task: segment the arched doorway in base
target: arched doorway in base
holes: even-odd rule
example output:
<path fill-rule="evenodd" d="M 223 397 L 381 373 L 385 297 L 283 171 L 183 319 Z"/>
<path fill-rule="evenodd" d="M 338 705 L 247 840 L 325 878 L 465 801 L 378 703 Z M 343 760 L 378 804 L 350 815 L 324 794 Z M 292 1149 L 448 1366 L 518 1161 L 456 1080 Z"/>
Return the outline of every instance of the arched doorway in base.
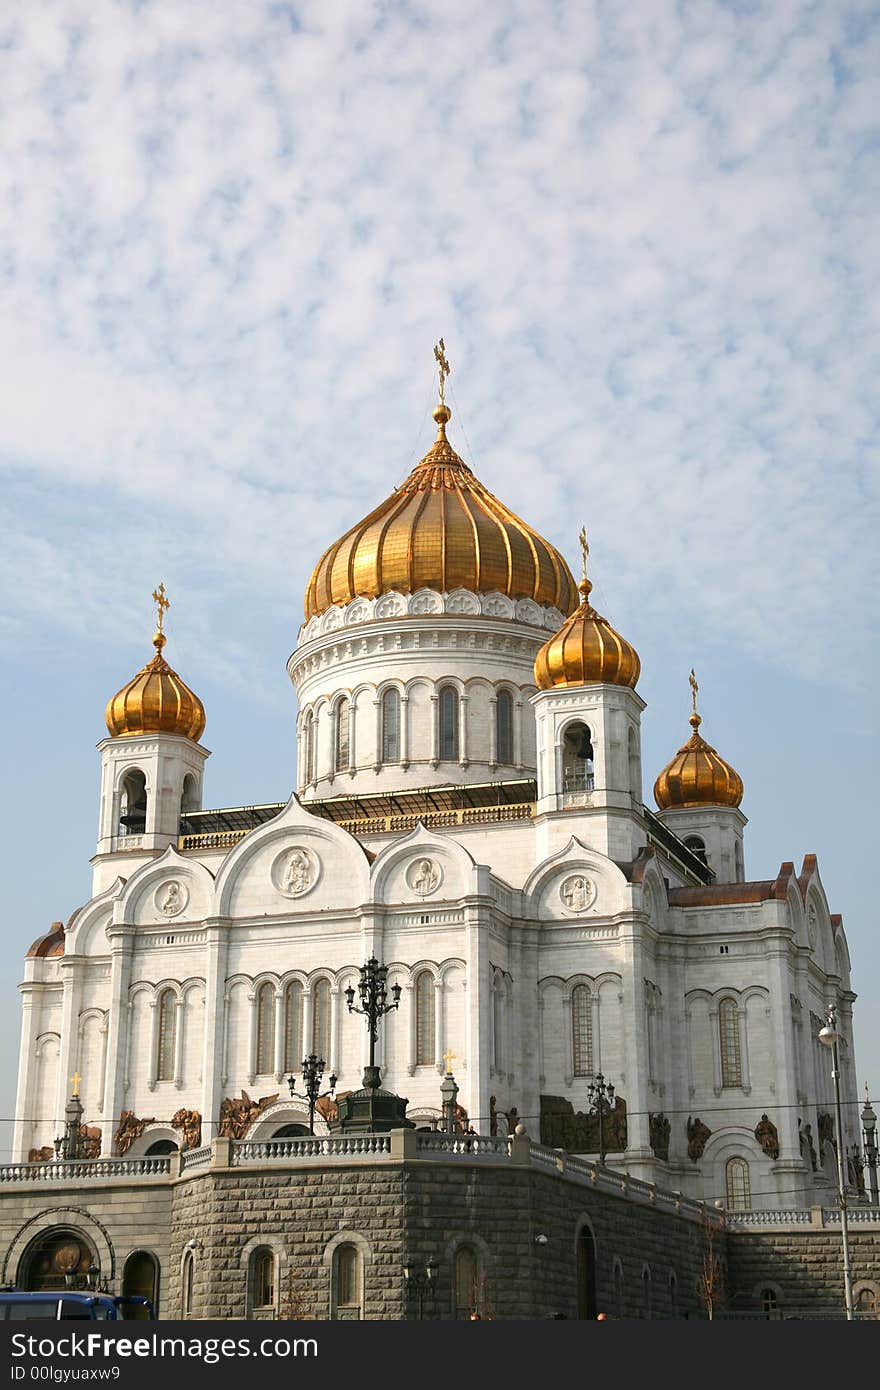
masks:
<path fill-rule="evenodd" d="M 27 1248 L 19 1266 L 19 1286 L 26 1291 L 54 1290 L 68 1287 L 89 1288 L 91 1271 L 93 1280 L 98 1274 L 100 1261 L 92 1244 L 81 1231 L 71 1227 L 51 1227 L 38 1235 Z"/>
<path fill-rule="evenodd" d="M 158 1314 L 159 1276 L 158 1260 L 149 1252 L 144 1250 L 135 1250 L 126 1258 L 123 1270 L 122 1293 L 124 1297 L 137 1296 L 148 1298 Z M 127 1316 L 140 1316 L 129 1310 Z"/>

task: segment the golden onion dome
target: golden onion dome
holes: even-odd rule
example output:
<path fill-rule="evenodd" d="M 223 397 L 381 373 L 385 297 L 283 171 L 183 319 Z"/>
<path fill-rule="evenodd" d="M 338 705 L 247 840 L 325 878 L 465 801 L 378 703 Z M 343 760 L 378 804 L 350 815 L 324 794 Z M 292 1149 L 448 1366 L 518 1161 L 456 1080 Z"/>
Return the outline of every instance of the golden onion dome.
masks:
<path fill-rule="evenodd" d="M 107 704 L 105 718 L 108 731 L 113 738 L 160 733 L 183 736 L 197 742 L 204 731 L 206 719 L 202 702 L 169 665 L 161 654 L 167 639 L 162 631 L 163 611 L 171 604 L 165 597 L 164 584 L 153 595 L 159 607 L 158 626 L 153 639 L 156 654 Z"/>
<path fill-rule="evenodd" d="M 534 665 L 535 680 L 539 690 L 595 683 L 615 684 L 634 688 L 640 675 L 640 660 L 636 650 L 590 605 L 589 598 L 592 586 L 585 574 L 579 586 L 581 604 L 562 626 L 539 650 Z M 586 541 L 582 531 L 581 536 L 586 561 Z"/>
<path fill-rule="evenodd" d="M 743 782 L 739 775 L 699 733 L 701 718 L 696 709 L 696 694 L 698 686 L 692 669 L 693 710 L 689 720 L 694 733 L 659 775 L 654 784 L 654 796 L 659 809 L 684 808 L 704 805 L 738 807 L 744 794 Z"/>
<path fill-rule="evenodd" d="M 576 602 L 575 582 L 562 555 L 485 488 L 448 442 L 445 429 L 452 413 L 443 398 L 432 413 L 439 430 L 433 446 L 394 493 L 326 550 L 314 569 L 306 590 L 304 605 L 306 622 L 334 605 L 345 605 L 358 596 L 372 598 L 391 590 L 410 594 L 423 587 L 445 593 L 461 587 L 474 593 L 501 592 L 512 599 L 527 598 L 569 614 Z"/>

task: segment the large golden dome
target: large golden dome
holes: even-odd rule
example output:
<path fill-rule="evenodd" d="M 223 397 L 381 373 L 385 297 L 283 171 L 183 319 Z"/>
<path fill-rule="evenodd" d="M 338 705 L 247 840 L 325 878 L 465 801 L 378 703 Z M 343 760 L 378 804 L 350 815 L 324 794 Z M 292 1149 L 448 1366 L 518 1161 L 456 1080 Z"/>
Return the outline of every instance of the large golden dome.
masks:
<path fill-rule="evenodd" d="M 179 735 L 197 742 L 204 731 L 206 720 L 203 704 L 164 659 L 161 653 L 166 641 L 162 628 L 163 610 L 170 605 L 164 595 L 164 584 L 154 595 L 159 605 L 158 628 L 153 638 L 156 655 L 106 704 L 105 719 L 109 734 L 114 737 L 121 737 L 160 733 Z"/>
<path fill-rule="evenodd" d="M 425 587 L 446 593 L 460 587 L 473 592 L 499 592 L 513 599 L 527 598 L 569 614 L 576 602 L 576 584 L 562 555 L 485 488 L 448 442 L 445 429 L 452 413 L 442 400 L 432 414 L 439 427 L 436 442 L 396 491 L 324 553 L 314 570 L 305 592 L 305 621 L 335 605 L 345 605 L 357 596 L 376 597 L 389 589 L 408 594 Z"/>
<path fill-rule="evenodd" d="M 595 683 L 617 684 L 634 688 L 640 675 L 640 661 L 636 650 L 590 605 L 589 596 L 592 586 L 586 577 L 580 583 L 581 604 L 557 632 L 539 650 L 534 664 L 535 680 L 539 690 Z"/>
<path fill-rule="evenodd" d="M 689 719 L 693 732 L 691 737 L 659 775 L 654 785 L 654 797 L 660 810 L 708 805 L 738 807 L 744 794 L 743 782 L 739 775 L 698 732 L 702 720 L 696 709 L 696 681 L 692 670 L 691 681 L 694 698 L 694 709 Z"/>

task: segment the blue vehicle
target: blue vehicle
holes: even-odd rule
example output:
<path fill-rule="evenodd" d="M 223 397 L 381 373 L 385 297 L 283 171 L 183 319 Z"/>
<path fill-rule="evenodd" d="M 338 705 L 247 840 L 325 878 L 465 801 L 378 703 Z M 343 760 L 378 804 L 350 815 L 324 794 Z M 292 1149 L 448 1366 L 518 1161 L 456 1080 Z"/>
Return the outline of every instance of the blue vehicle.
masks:
<path fill-rule="evenodd" d="M 67 1291 L 50 1291 L 28 1292 L 15 1289 L 0 1290 L 0 1321 L 61 1320 L 105 1320 L 156 1319 L 151 1300 L 140 1296 L 116 1296 L 108 1294 Z"/>

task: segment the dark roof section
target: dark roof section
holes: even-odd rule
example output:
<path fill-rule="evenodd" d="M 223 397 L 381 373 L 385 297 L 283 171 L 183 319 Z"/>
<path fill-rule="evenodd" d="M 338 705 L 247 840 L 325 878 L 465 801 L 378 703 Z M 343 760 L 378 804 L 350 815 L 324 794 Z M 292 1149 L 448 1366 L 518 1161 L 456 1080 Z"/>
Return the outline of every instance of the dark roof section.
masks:
<path fill-rule="evenodd" d="M 685 907 L 751 904 L 774 900 L 785 900 L 787 893 L 788 883 L 794 875 L 794 865 L 786 860 L 781 866 L 777 878 L 772 880 L 706 885 L 700 888 L 676 888 L 668 890 L 669 905 Z"/>
<path fill-rule="evenodd" d="M 64 927 L 61 921 L 52 922 L 49 932 L 36 939 L 26 954 L 26 958 L 36 958 L 64 955 Z"/>

